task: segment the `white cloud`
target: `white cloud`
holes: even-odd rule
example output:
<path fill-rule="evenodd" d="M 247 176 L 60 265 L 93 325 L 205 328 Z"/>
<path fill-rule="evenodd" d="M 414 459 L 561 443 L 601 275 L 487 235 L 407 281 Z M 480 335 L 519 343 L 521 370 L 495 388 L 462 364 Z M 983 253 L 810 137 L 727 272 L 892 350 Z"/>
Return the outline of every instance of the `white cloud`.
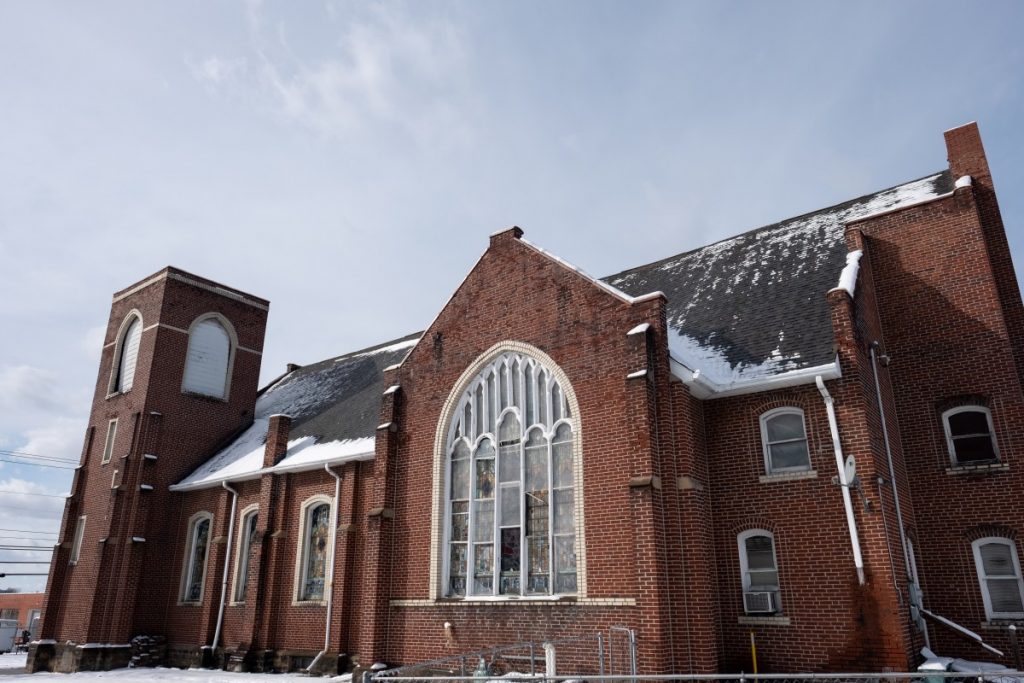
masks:
<path fill-rule="evenodd" d="M 102 351 L 102 348 L 106 333 L 106 324 L 100 324 L 87 329 L 80 340 L 82 349 L 85 353 L 89 361 L 94 364 L 98 365 Z"/>
<path fill-rule="evenodd" d="M 246 19 L 256 65 L 250 69 L 246 58 L 229 59 L 214 55 L 190 66 L 195 79 L 225 94 L 245 83 L 249 96 L 285 119 L 329 138 L 346 139 L 382 123 L 424 141 L 464 130 L 466 123 L 452 102 L 465 78 L 467 60 L 461 33 L 453 23 L 433 17 L 411 17 L 395 6 L 373 5 L 359 17 L 340 17 L 342 10 L 335 5 L 327 5 L 330 20 L 343 26 L 336 42 L 319 55 L 299 57 L 289 44 L 284 22 L 274 24 L 273 38 L 265 28 L 262 2 L 246 2 Z"/>
<path fill-rule="evenodd" d="M 51 371 L 27 365 L 18 365 L 0 367 L 0 409 L 9 410 L 22 410 L 29 408 L 44 410 L 54 410 L 60 403 L 57 397 L 56 375 Z"/>
<path fill-rule="evenodd" d="M 223 58 L 215 55 L 207 58 L 198 64 L 190 64 L 193 75 L 199 81 L 213 86 L 217 86 L 234 81 L 243 76 L 247 69 L 247 61 L 243 58 Z"/>
<path fill-rule="evenodd" d="M 49 424 L 40 428 L 25 430 L 24 435 L 27 439 L 26 444 L 18 450 L 29 453 L 77 461 L 81 452 L 86 424 L 86 420 L 66 417 L 57 417 Z"/>

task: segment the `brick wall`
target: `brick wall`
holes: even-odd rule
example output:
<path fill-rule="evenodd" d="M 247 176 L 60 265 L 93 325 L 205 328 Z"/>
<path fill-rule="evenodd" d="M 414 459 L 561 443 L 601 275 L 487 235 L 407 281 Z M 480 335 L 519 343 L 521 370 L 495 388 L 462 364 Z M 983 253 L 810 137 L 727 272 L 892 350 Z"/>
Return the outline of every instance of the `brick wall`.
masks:
<path fill-rule="evenodd" d="M 500 232 L 400 368 L 386 371 L 381 407 L 375 460 L 336 467 L 342 478 L 329 652 L 360 664 L 413 662 L 519 641 L 590 636 L 615 624 L 636 628 L 643 672 L 750 671 L 750 637 L 755 637 L 761 671 L 907 669 L 924 641 L 911 620 L 906 569 L 894 493 L 899 491 L 904 529 L 914 541 L 926 605 L 1006 647 L 1004 624 L 986 624 L 969 542 L 996 529 L 1020 543 L 1024 481 L 1017 472 L 1024 414 L 1020 377 L 1024 318 L 980 141 L 971 126 L 946 134 L 952 170 L 975 176 L 973 188 L 848 225 L 848 248 L 864 250 L 855 297 L 838 290 L 827 294 L 841 378 L 826 382 L 834 403 L 842 452 L 855 458 L 862 487 L 851 498 L 864 566 L 863 584 L 856 569 L 825 403 L 814 384 L 701 402 L 670 374 L 663 297 L 621 298 L 522 241 L 518 228 Z M 114 300 L 92 414 L 48 585 L 51 604 L 41 635 L 63 641 L 119 643 L 138 633 L 166 635 L 173 650 L 189 656 L 215 637 L 232 497 L 224 488 L 172 494 L 167 490 L 252 420 L 266 308 L 261 300 L 209 291 L 206 280 L 163 277 Z M 447 403 L 478 363 L 510 348 L 548 358 L 572 393 L 582 463 L 578 482 L 579 596 L 560 600 L 446 600 L 441 589 L 443 440 Z M 321 469 L 237 483 L 236 536 L 242 511 L 257 505 L 260 519 L 250 554 L 246 601 L 226 606 L 220 645 L 254 667 L 304 661 L 322 649 L 327 606 L 294 599 L 303 505 L 313 496 L 334 496 L 334 479 Z M 180 393 L 188 327 L 196 316 L 211 309 L 230 318 L 239 338 L 230 399 L 217 402 Z M 982 471 L 953 471 L 938 418 L 943 406 L 963 396 L 981 397 L 991 407 L 999 440 L 1001 466 Z M 744 614 L 737 535 L 755 527 L 774 533 L 783 608 L 774 618 Z M 812 472 L 766 478 L 759 417 L 782 405 L 804 410 Z M 214 516 L 202 603 L 178 604 L 190 517 L 200 511 Z M 133 390 L 107 397 L 115 334 L 133 308 L 146 324 Z M 978 658 L 991 656 L 932 627 L 934 650 Z M 79 514 L 90 516 L 80 561 L 69 566 L 72 533 Z M 266 464 L 275 463 L 287 439 L 288 421 L 277 421 L 267 447 Z M 120 419 L 112 462 L 100 464 L 107 420 Z M 893 358 L 875 382 L 872 348 Z M 586 672 L 596 665 L 582 646 L 571 664 Z M 233 588 L 236 544 L 232 539 L 229 590 Z"/>

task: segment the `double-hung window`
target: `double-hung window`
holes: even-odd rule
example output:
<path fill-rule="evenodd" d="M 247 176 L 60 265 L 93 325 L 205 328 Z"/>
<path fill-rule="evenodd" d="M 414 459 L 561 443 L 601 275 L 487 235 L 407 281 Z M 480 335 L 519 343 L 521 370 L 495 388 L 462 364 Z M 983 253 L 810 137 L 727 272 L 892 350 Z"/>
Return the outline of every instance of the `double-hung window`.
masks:
<path fill-rule="evenodd" d="M 747 614 L 773 614 L 781 611 L 779 576 L 773 533 L 762 529 L 750 529 L 738 535 L 738 546 L 742 581 L 744 609 Z"/>
<path fill-rule="evenodd" d="M 795 407 L 785 407 L 771 410 L 761 415 L 760 423 L 766 474 L 772 474 L 810 470 L 810 458 L 803 410 Z"/>
<path fill-rule="evenodd" d="M 948 451 L 953 465 L 959 466 L 998 461 L 998 452 L 990 409 L 979 406 L 962 406 L 945 411 L 942 416 Z"/>
<path fill-rule="evenodd" d="M 972 548 L 987 618 L 992 619 L 1024 619 L 1024 582 L 1014 540 L 994 536 L 973 541 Z"/>

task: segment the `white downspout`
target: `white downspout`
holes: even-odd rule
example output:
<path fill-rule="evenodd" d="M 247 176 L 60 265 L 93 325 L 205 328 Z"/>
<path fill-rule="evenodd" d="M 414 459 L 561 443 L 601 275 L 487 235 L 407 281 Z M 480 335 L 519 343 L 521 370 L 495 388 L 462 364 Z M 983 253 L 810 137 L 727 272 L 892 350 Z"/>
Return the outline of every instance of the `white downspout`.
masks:
<path fill-rule="evenodd" d="M 846 481 L 845 466 L 834 406 L 834 401 L 827 389 L 820 374 L 815 379 L 818 388 L 824 400 L 827 412 L 838 472 L 838 478 L 841 488 L 855 564 L 860 586 L 865 584 L 865 578 L 863 561 L 849 487 L 849 482 Z"/>
<path fill-rule="evenodd" d="M 232 500 L 227 538 L 227 543 L 223 570 L 222 575 L 222 582 L 218 615 L 213 641 L 211 647 L 211 654 L 215 651 L 218 645 L 221 633 L 227 594 L 229 570 L 231 555 L 234 523 L 238 493 L 235 489 L 231 488 L 225 481 L 221 483 L 223 488 L 232 494 Z"/>
<path fill-rule="evenodd" d="M 331 469 L 329 464 L 324 464 L 324 470 L 335 479 L 335 489 L 331 515 L 329 564 L 327 564 L 325 581 L 326 603 L 326 617 L 324 643 L 323 651 L 319 652 L 307 668 L 307 671 L 312 671 L 316 664 L 328 652 L 330 645 L 331 621 L 333 601 L 333 586 L 335 563 L 341 476 L 337 474 Z"/>

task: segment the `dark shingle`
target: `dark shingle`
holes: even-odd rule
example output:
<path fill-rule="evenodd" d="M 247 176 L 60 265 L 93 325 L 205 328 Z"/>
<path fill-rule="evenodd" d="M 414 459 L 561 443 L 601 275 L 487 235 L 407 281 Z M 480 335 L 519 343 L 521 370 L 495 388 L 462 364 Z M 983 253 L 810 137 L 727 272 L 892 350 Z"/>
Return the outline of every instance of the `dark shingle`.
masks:
<path fill-rule="evenodd" d="M 716 365 L 708 358 L 717 357 L 719 367 L 699 367 L 713 379 L 720 382 L 831 363 L 833 337 L 824 293 L 836 286 L 845 261 L 844 224 L 853 218 L 927 199 L 952 190 L 953 182 L 948 171 L 757 229 L 707 246 L 604 278 L 610 284 L 634 296 L 660 290 L 668 297 L 667 318 L 682 342 L 672 348 L 696 357 L 677 360 Z"/>

